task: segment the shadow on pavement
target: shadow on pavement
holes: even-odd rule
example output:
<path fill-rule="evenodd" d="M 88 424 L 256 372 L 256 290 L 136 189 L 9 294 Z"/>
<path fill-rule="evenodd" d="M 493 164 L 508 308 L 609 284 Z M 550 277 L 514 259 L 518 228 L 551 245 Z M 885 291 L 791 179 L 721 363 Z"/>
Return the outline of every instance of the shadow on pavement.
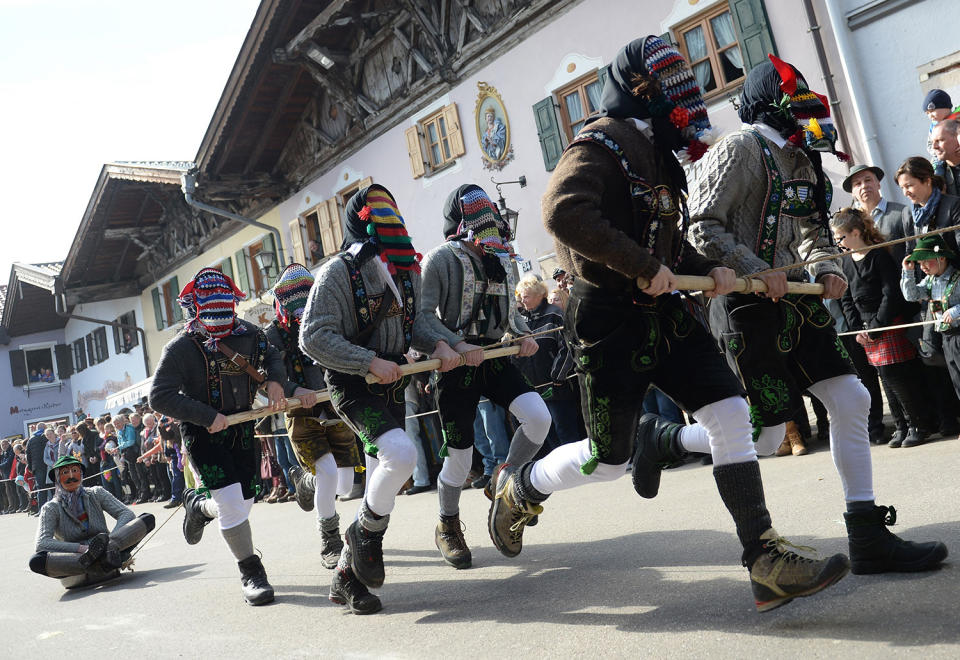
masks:
<path fill-rule="evenodd" d="M 123 571 L 119 577 L 102 583 L 65 591 L 60 598 L 60 602 L 68 602 L 86 597 L 107 590 L 111 591 L 121 589 L 126 590 L 148 588 L 155 586 L 153 583 L 178 581 L 200 573 L 194 569 L 206 565 L 200 563 L 175 566 L 171 566 L 145 570 Z"/>
<path fill-rule="evenodd" d="M 385 603 L 382 615 L 423 612 L 417 623 L 431 624 L 451 622 L 542 623 L 587 626 L 614 626 L 621 631 L 658 633 L 712 631 L 796 638 L 872 641 L 901 647 L 960 642 L 955 594 L 960 590 L 960 578 L 947 560 L 941 569 L 925 573 L 858 576 L 850 574 L 834 586 L 812 597 L 799 599 L 767 614 L 755 612 L 747 571 L 739 568 L 739 548 L 734 535 L 702 530 L 639 533 L 595 542 L 537 545 L 535 529 L 525 533 L 526 548 L 518 558 L 510 561 L 488 546 L 474 551 L 475 568 L 509 564 L 522 572 L 500 580 L 470 579 L 470 570 L 450 571 L 449 580 L 391 583 L 388 548 L 387 585 L 377 592 Z M 945 523 L 926 527 L 900 530 L 905 538 L 916 540 L 941 539 L 958 552 L 956 523 Z M 845 549 L 846 539 L 817 539 L 793 537 L 792 542 L 833 550 Z"/>

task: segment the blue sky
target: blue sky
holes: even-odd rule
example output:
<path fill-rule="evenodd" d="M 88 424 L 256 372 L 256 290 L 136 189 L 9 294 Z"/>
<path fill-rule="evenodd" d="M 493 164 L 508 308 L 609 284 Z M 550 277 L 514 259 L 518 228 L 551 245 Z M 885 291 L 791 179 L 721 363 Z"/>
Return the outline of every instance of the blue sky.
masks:
<path fill-rule="evenodd" d="M 65 258 L 104 162 L 123 160 L 193 160 L 257 8 L 259 0 L 0 0 L 0 187 L 3 233 L 0 242 L 0 283 L 6 283 L 12 263 L 59 261 Z"/>

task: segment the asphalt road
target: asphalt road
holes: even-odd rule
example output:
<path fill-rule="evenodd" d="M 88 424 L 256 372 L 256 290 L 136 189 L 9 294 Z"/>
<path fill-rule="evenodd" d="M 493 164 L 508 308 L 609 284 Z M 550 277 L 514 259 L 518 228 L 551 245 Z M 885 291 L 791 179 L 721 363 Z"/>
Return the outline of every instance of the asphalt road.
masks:
<path fill-rule="evenodd" d="M 278 595 L 275 604 L 254 609 L 241 601 L 237 567 L 213 524 L 199 545 L 187 546 L 181 535 L 182 510 L 138 554 L 133 572 L 106 586 L 66 593 L 57 581 L 32 574 L 27 567 L 37 520 L 21 514 L 0 517 L 0 545 L 4 559 L 1 657 L 241 657 L 591 657 L 960 657 L 960 577 L 954 565 L 960 555 L 959 441 L 952 439 L 909 449 L 872 449 L 878 503 L 896 505 L 900 522 L 893 530 L 910 539 L 943 539 L 952 555 L 940 571 L 916 575 L 848 576 L 825 592 L 764 614 L 756 613 L 732 522 L 717 495 L 710 468 L 692 464 L 665 473 L 660 496 L 650 502 L 635 495 L 628 479 L 555 494 L 547 503 L 539 525 L 526 531 L 524 552 L 511 561 L 494 550 L 485 528 L 487 501 L 479 490 L 465 491 L 461 511 L 475 566 L 459 572 L 443 563 L 432 541 L 437 512 L 436 492 L 399 498 L 385 541 L 387 583 L 378 592 L 385 605 L 381 614 L 359 617 L 326 600 L 331 573 L 320 567 L 314 514 L 305 514 L 293 503 L 254 506 L 252 517 L 254 539 Z M 828 451 L 821 449 L 806 456 L 762 459 L 761 466 L 773 522 L 782 535 L 826 553 L 846 551 L 842 491 Z M 165 520 L 169 512 L 155 504 L 134 507 Z M 353 517 L 357 501 L 338 505 L 343 520 Z"/>

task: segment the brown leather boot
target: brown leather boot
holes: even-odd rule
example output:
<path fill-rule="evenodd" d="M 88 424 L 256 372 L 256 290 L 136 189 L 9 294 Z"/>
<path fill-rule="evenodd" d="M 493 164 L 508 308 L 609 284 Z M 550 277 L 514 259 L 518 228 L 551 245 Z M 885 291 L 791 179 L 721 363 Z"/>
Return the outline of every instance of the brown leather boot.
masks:
<path fill-rule="evenodd" d="M 808 450 L 805 445 L 796 423 L 791 421 L 787 423 L 785 442 L 789 441 L 791 453 L 795 456 L 801 456 L 807 454 Z"/>

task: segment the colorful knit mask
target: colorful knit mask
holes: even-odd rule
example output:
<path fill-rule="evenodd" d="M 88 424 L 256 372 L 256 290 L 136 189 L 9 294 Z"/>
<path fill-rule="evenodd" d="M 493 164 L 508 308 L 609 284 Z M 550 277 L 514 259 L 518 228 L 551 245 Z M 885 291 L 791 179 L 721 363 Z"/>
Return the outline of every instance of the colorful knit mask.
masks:
<path fill-rule="evenodd" d="M 273 292 L 275 299 L 275 310 L 277 319 L 281 327 L 289 328 L 292 323 L 300 323 L 314 280 L 312 274 L 301 264 L 294 263 L 286 267 L 279 277 L 273 288 Z"/>
<path fill-rule="evenodd" d="M 367 222 L 366 232 L 378 246 L 379 257 L 387 264 L 389 272 L 394 275 L 399 270 L 420 272 L 419 262 L 423 257 L 414 250 L 403 219 L 393 198 L 387 190 L 379 186 L 370 186 L 364 200 L 364 205 L 357 213 L 359 220 Z"/>
<path fill-rule="evenodd" d="M 473 184 L 468 184 L 459 187 L 449 195 L 444 207 L 444 236 L 447 241 L 464 240 L 472 242 L 482 250 L 481 258 L 486 277 L 495 282 L 503 282 L 506 276 L 506 272 L 501 261 L 501 257 L 510 257 L 514 254 L 508 243 L 511 237 L 510 229 L 489 197 L 480 187 Z"/>
<path fill-rule="evenodd" d="M 231 334 L 241 334 L 246 331 L 243 325 L 236 323 L 236 303 L 245 298 L 245 294 L 238 289 L 230 278 L 219 270 L 212 268 L 204 268 L 181 290 L 178 301 L 182 307 L 196 309 L 196 316 L 188 321 L 185 327 L 188 332 L 200 332 L 209 338 L 204 344 L 212 350 L 217 350 L 219 340 Z"/>

